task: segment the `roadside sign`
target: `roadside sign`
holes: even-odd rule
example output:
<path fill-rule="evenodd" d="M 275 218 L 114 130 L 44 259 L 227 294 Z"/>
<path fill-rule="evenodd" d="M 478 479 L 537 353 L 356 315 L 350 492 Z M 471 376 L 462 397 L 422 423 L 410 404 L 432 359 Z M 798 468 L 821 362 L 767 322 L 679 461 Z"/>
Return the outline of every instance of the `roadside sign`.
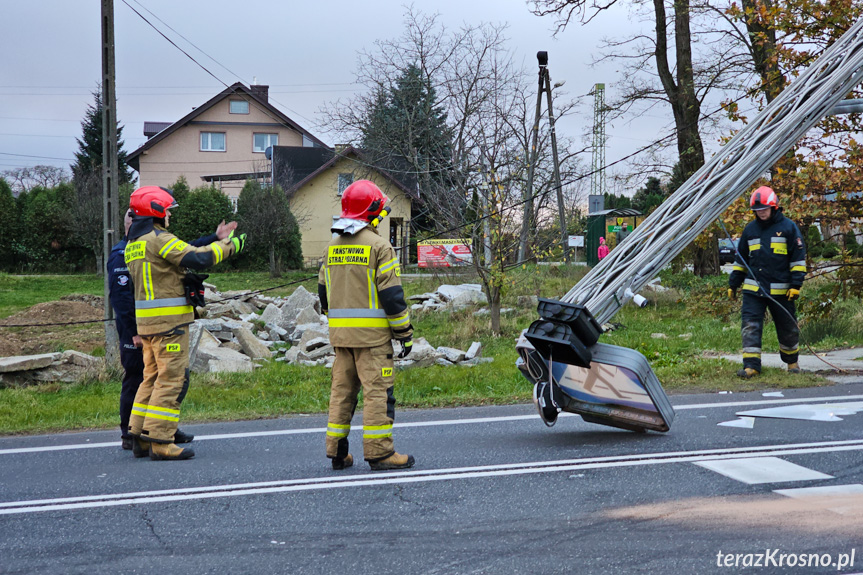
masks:
<path fill-rule="evenodd" d="M 472 253 L 469 239 L 435 239 L 437 240 L 422 241 L 417 243 L 418 257 L 418 267 L 422 268 L 435 267 L 452 267 L 472 264 Z"/>
<path fill-rule="evenodd" d="M 568 236 L 568 247 L 584 247 L 584 236 L 574 236 L 570 235 L 572 236 Z"/>

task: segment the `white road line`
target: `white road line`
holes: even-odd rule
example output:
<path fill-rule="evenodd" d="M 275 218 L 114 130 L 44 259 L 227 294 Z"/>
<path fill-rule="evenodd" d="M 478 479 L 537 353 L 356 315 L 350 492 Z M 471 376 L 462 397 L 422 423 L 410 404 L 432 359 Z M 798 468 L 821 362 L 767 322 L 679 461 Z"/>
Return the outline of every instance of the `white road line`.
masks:
<path fill-rule="evenodd" d="M 697 465 L 738 481 L 748 484 L 759 484 L 832 479 L 832 476 L 801 466 L 776 457 L 761 457 L 757 458 L 731 459 L 698 462 Z"/>
<path fill-rule="evenodd" d="M 847 396 L 834 396 L 819 398 L 808 398 L 761 400 L 718 403 L 686 404 L 673 407 L 676 411 L 685 410 L 796 403 L 814 403 L 846 400 L 863 399 L 863 395 L 849 395 Z M 536 414 L 526 415 L 427 421 L 400 423 L 395 423 L 394 428 L 407 428 L 452 425 L 485 424 L 538 419 Z M 303 434 L 316 434 L 325 433 L 326 427 L 308 428 L 206 435 L 196 435 L 195 440 L 200 441 Z M 91 443 L 0 449 L 0 455 L 5 455 L 111 447 L 119 447 L 119 441 Z M 560 417 L 575 417 L 575 413 L 560 413 Z"/>
<path fill-rule="evenodd" d="M 863 440 L 851 440 L 801 444 L 760 446 L 745 448 L 702 450 L 603 457 L 431 470 L 417 470 L 369 475 L 359 475 L 223 485 L 168 490 L 6 502 L 0 503 L 0 515 L 20 514 L 44 511 L 71 510 L 124 505 L 214 498 L 353 487 L 411 483 L 545 473 L 564 471 L 640 466 L 673 463 L 708 461 L 712 460 L 769 457 L 844 451 L 863 451 Z"/>

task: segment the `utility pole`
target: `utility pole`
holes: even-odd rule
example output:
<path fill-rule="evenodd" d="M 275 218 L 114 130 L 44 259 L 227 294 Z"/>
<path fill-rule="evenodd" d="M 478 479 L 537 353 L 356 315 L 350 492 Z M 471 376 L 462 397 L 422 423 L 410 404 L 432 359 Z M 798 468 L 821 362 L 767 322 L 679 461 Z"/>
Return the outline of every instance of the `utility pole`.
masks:
<path fill-rule="evenodd" d="M 533 224 L 534 215 L 533 192 L 533 184 L 536 163 L 538 162 L 538 135 L 541 112 L 542 94 L 546 92 L 549 118 L 554 169 L 554 180 L 558 201 L 559 221 L 561 229 L 561 245 L 563 252 L 564 260 L 569 263 L 568 243 L 563 195 L 560 179 L 554 117 L 552 103 L 552 90 L 549 73 L 547 68 L 548 58 L 547 52 L 541 50 L 537 55 L 539 66 L 539 76 L 535 120 L 532 130 L 532 138 L 528 170 L 528 179 L 524 195 L 524 208 L 518 258 L 520 262 L 525 260 L 528 255 L 528 248 L 529 234 Z"/>
<path fill-rule="evenodd" d="M 102 271 L 104 275 L 104 317 L 112 320 L 114 316 L 109 297 L 109 276 L 105 269 L 112 247 L 119 238 L 118 227 L 120 223 L 119 213 L 117 129 L 115 76 L 114 33 L 114 19 L 113 0 L 102 0 L 101 9 L 102 61 L 102 134 L 103 230 L 103 248 Z M 105 354 L 109 363 L 116 363 L 118 359 L 118 335 L 113 321 L 105 321 Z"/>

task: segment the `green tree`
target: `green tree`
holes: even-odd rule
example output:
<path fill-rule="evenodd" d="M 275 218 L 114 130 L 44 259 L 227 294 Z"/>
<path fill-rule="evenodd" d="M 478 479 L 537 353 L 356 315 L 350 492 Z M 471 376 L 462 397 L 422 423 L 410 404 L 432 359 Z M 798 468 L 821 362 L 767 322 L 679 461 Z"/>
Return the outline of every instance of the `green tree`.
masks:
<path fill-rule="evenodd" d="M 11 270 L 15 262 L 15 252 L 13 247 L 19 239 L 19 232 L 16 201 L 13 196 L 11 187 L 4 178 L 0 178 L 0 245 L 4 246 L 4 249 L 0 250 L 0 269 L 7 270 Z"/>
<path fill-rule="evenodd" d="M 170 231 L 184 240 L 189 241 L 215 232 L 218 225 L 223 221 L 227 221 L 233 218 L 233 209 L 230 199 L 219 190 L 212 186 L 198 188 L 187 192 L 180 186 L 173 189 L 178 206 L 172 213 L 170 221 Z"/>
<path fill-rule="evenodd" d="M 604 195 L 604 205 L 605 209 L 617 209 L 632 208 L 632 201 L 629 197 L 606 192 Z"/>
<path fill-rule="evenodd" d="M 659 179 L 652 176 L 648 178 L 644 187 L 637 190 L 632 199 L 632 207 L 640 211 L 644 214 L 648 214 L 654 208 L 658 206 L 665 200 L 666 196 Z"/>
<path fill-rule="evenodd" d="M 73 175 L 73 181 L 77 187 L 98 188 L 100 195 L 101 191 L 103 157 L 102 116 L 103 108 L 100 91 L 93 91 L 94 103 L 88 106 L 81 124 L 82 130 L 82 138 L 76 139 L 79 148 L 75 155 L 75 162 L 71 167 Z M 122 137 L 123 127 L 117 121 L 118 175 L 118 184 L 128 183 L 132 181 L 133 174 L 127 163 L 127 154 L 123 148 L 124 144 Z"/>
<path fill-rule="evenodd" d="M 302 267 L 301 234 L 297 223 L 290 210 L 289 203 L 285 194 L 279 187 L 263 187 L 259 182 L 248 180 L 241 191 L 237 204 L 237 219 L 239 226 L 238 232 L 248 234 L 245 256 L 241 255 L 244 260 L 254 262 L 267 261 L 271 277 L 280 277 L 283 268 L 297 269 Z"/>

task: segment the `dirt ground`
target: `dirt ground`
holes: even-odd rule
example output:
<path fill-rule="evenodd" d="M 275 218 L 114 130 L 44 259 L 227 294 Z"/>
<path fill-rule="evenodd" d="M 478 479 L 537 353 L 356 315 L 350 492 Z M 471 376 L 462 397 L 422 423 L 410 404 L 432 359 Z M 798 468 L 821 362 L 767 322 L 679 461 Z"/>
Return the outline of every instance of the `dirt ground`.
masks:
<path fill-rule="evenodd" d="M 0 328 L 0 357 L 46 353 L 71 349 L 90 354 L 97 348 L 104 348 L 104 331 L 103 322 L 62 326 Z M 83 295 L 64 296 L 63 300 L 37 304 L 26 310 L 0 320 L 0 325 L 31 324 L 41 324 L 100 320 L 103 316 L 103 299 L 97 296 Z"/>

